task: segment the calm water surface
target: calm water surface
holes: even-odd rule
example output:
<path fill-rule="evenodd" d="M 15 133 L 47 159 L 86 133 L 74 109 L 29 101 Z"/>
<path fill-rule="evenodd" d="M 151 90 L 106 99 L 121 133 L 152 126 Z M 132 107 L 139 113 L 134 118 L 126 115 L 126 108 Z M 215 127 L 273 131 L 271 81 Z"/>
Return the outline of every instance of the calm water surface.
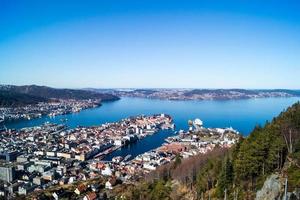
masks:
<path fill-rule="evenodd" d="M 286 108 L 296 102 L 300 100 L 300 98 L 274 98 L 254 99 L 240 100 L 218 101 L 177 101 L 159 100 L 136 98 L 123 98 L 119 101 L 103 103 L 101 107 L 93 109 L 88 109 L 78 113 L 60 116 L 52 118 L 46 116 L 41 118 L 29 121 L 25 120 L 6 124 L 7 128 L 21 128 L 31 126 L 35 126 L 48 121 L 54 123 L 61 123 L 61 119 L 69 119 L 66 123 L 70 128 L 78 126 L 86 126 L 99 125 L 106 122 L 114 122 L 126 117 L 144 114 L 149 114 L 166 113 L 172 116 L 176 125 L 177 130 L 189 128 L 187 122 L 190 119 L 200 118 L 204 123 L 204 127 L 232 127 L 238 130 L 244 135 L 248 135 L 256 124 L 264 124 L 266 120 L 270 120 Z M 172 131 L 161 131 L 151 136 L 147 137 L 142 140 L 116 151 L 105 159 L 111 159 L 113 156 L 130 154 L 134 156 L 159 146 L 163 143 L 165 138 L 174 134 Z"/>

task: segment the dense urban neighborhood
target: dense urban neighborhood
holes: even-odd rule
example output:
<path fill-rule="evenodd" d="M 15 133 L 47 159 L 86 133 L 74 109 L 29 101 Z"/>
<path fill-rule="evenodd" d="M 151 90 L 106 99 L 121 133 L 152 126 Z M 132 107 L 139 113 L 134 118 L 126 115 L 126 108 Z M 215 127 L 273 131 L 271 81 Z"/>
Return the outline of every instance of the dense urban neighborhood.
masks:
<path fill-rule="evenodd" d="M 130 117 L 114 123 L 106 123 L 99 126 L 68 129 L 64 124 L 53 124 L 47 123 L 40 126 L 24 128 L 17 130 L 2 130 L 0 134 L 0 157 L 1 161 L 0 172 L 1 185 L 0 196 L 11 197 L 39 194 L 40 190 L 50 190 L 53 198 L 58 199 L 62 196 L 71 194 L 78 199 L 84 198 L 88 200 L 92 196 L 100 199 L 104 196 L 111 195 L 110 191 L 115 185 L 120 184 L 132 183 L 139 180 L 146 174 L 162 166 L 175 160 L 177 156 L 185 158 L 200 154 L 204 154 L 212 150 L 217 145 L 226 148 L 231 147 L 239 138 L 239 133 L 230 128 L 226 129 L 209 129 L 202 127 L 202 121 L 197 119 L 190 123 L 190 130 L 179 132 L 173 136 L 168 138 L 162 146 L 139 155 L 133 158 L 129 155 L 123 157 L 117 156 L 110 160 L 102 159 L 107 155 L 118 149 L 156 133 L 161 130 L 175 128 L 171 116 L 164 114 Z"/>

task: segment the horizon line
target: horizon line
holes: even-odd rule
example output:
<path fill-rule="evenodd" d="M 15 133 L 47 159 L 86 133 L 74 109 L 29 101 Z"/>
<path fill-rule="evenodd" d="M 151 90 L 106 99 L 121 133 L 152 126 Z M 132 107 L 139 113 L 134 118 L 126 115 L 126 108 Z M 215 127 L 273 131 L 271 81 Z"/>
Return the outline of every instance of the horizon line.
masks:
<path fill-rule="evenodd" d="M 165 89 L 169 89 L 188 90 L 193 90 L 197 89 L 204 90 L 239 90 L 237 89 L 246 90 L 300 90 L 300 88 L 295 89 L 289 88 L 246 88 L 241 87 L 237 88 L 238 87 L 226 88 L 221 88 L 223 87 L 218 88 L 214 88 L 198 87 L 56 87 L 47 85 L 29 84 L 0 84 L 0 86 L 35 86 L 48 87 L 58 89 L 76 89 L 85 90 L 92 89 L 107 90 L 112 89 L 110 90 L 125 89 L 144 89 L 148 90 L 153 89 L 161 89 L 159 90 Z"/>

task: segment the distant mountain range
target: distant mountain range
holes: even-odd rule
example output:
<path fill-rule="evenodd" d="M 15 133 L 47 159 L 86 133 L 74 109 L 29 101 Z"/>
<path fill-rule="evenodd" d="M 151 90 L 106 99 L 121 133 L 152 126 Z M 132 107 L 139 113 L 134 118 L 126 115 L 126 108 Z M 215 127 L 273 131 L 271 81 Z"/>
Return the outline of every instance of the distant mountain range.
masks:
<path fill-rule="evenodd" d="M 293 97 L 300 96 L 300 90 L 276 89 L 269 90 L 267 89 L 252 90 L 240 89 L 109 89 L 88 89 L 89 91 L 93 91 L 127 97 L 132 97 L 151 98 L 158 99 L 181 100 L 219 100 L 242 99 L 257 98 L 280 97 Z"/>
<path fill-rule="evenodd" d="M 84 90 L 66 89 L 58 89 L 44 86 L 30 85 L 19 86 L 11 85 L 0 85 L 0 106 L 18 106 L 30 104 L 35 104 L 39 102 L 46 102 L 52 99 L 75 99 L 79 100 L 88 99 L 98 99 L 102 101 L 107 101 L 118 100 L 119 98 L 118 96 L 111 94 L 106 94 L 108 93 L 102 94 L 102 93 Z"/>

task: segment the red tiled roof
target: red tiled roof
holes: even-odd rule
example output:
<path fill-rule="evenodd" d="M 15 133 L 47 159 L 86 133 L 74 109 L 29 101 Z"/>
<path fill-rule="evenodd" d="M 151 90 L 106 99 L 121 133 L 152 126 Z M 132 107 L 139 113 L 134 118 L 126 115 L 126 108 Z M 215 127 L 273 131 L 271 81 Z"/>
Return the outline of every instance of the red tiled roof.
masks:
<path fill-rule="evenodd" d="M 77 188 L 80 192 L 84 192 L 87 188 L 84 184 L 80 184 Z"/>
<path fill-rule="evenodd" d="M 95 200 L 97 197 L 96 193 L 94 192 L 89 192 L 86 196 L 88 200 Z"/>

